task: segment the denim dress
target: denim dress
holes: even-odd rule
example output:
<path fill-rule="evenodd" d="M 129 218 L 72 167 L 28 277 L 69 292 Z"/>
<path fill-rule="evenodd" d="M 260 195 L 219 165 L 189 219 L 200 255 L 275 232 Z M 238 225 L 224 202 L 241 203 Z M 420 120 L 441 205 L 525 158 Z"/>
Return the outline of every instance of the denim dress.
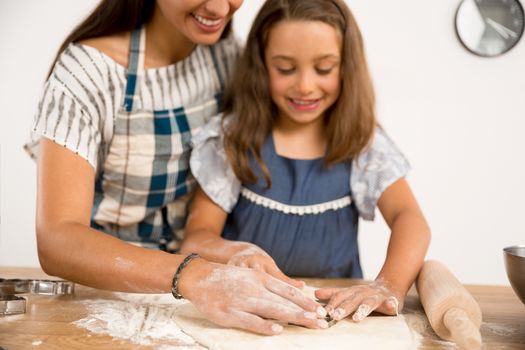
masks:
<path fill-rule="evenodd" d="M 228 217 L 222 237 L 230 240 L 251 242 L 263 249 L 273 258 L 281 270 L 287 275 L 309 277 L 362 277 L 357 242 L 358 215 L 354 204 L 352 206 L 350 185 L 348 180 L 351 174 L 351 162 L 345 162 L 326 168 L 322 158 L 310 160 L 292 159 L 280 156 L 276 153 L 272 135 L 262 145 L 262 157 L 271 175 L 272 185 L 267 190 L 263 175 L 258 166 L 252 163 L 252 168 L 259 179 L 257 183 L 246 185 L 242 188 L 239 200 Z"/>
<path fill-rule="evenodd" d="M 213 201 L 229 213 L 222 235 L 227 240 L 253 242 L 270 255 L 286 275 L 304 277 L 344 277 L 359 278 L 363 277 L 359 259 L 358 240 L 358 218 L 372 220 L 377 202 L 383 191 L 396 180 L 406 175 L 409 168 L 408 162 L 394 144 L 381 129 L 377 129 L 371 144 L 357 159 L 327 167 L 323 158 L 308 160 L 292 159 L 277 155 L 272 135 L 266 139 L 261 151 L 262 158 L 267 166 L 271 177 L 271 187 L 267 188 L 262 172 L 253 159 L 251 165 L 259 182 L 252 184 L 242 184 L 235 176 L 224 152 L 219 118 L 215 116 L 193 140 L 194 148 L 190 162 L 192 172 L 202 188 Z"/>

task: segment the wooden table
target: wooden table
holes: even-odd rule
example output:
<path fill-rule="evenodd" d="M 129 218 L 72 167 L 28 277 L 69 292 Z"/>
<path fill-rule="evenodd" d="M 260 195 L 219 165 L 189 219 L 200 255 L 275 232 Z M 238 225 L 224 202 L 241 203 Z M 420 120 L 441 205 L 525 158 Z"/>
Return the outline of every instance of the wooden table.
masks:
<path fill-rule="evenodd" d="M 0 350 L 36 349 L 155 349 L 155 347 L 139 345 L 126 340 L 114 339 L 107 335 L 93 334 L 86 330 L 75 326 L 73 322 L 87 316 L 86 304 L 78 301 L 95 300 L 110 300 L 115 299 L 114 293 L 76 285 L 74 296 L 56 296 L 56 297 L 29 295 L 25 314 L 0 317 Z M 516 296 L 510 287 L 496 286 L 467 285 L 468 289 L 481 306 L 483 313 L 483 323 L 481 330 L 484 343 L 483 349 L 525 349 L 525 307 Z M 410 327 L 422 335 L 423 339 L 420 349 L 454 349 L 453 344 L 439 339 L 429 326 L 414 288 L 409 294 L 403 312 Z M 14 268 L 0 267 L 0 278 L 49 278 L 38 268 Z M 339 279 L 335 280 L 307 279 L 307 283 L 315 287 L 330 286 L 348 286 L 356 283 L 356 280 Z"/>

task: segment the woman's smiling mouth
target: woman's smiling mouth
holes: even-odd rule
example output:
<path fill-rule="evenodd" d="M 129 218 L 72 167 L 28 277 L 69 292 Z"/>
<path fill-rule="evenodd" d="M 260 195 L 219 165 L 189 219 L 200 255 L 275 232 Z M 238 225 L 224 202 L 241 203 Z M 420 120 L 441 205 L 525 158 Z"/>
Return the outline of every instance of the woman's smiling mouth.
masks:
<path fill-rule="evenodd" d="M 222 26 L 225 21 L 223 18 L 215 19 L 209 19 L 194 13 L 192 13 L 192 17 L 194 18 L 197 25 L 203 30 L 209 32 L 214 32 L 222 28 Z"/>

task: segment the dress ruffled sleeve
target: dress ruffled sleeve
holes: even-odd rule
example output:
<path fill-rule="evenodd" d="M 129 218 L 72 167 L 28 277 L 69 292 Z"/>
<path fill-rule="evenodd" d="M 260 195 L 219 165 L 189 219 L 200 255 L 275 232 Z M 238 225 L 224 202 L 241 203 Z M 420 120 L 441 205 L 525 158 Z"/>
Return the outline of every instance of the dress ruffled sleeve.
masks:
<path fill-rule="evenodd" d="M 373 220 L 375 215 L 375 210 L 378 201 L 384 190 L 396 181 L 406 175 L 410 169 L 410 165 L 405 157 L 390 138 L 386 134 L 382 129 L 378 127 L 375 132 L 374 138 L 370 146 L 358 157 L 352 162 L 352 171 L 350 183 L 353 198 L 360 216 L 366 220 Z"/>
<path fill-rule="evenodd" d="M 234 172 L 227 157 L 224 149 L 221 122 L 221 115 L 217 115 L 212 118 L 192 140 L 193 148 L 190 160 L 190 166 L 192 173 L 203 190 L 212 200 L 224 210 L 229 213 L 235 205 L 239 196 L 241 185 Z"/>

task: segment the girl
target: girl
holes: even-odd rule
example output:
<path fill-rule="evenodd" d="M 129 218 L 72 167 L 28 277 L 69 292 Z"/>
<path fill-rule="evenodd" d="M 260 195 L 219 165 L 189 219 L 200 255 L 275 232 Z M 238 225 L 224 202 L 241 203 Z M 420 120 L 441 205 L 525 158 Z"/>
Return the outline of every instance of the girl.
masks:
<path fill-rule="evenodd" d="M 276 334 L 283 328 L 274 322 L 264 320 L 259 316 L 298 323 L 313 328 L 319 327 L 312 313 L 320 305 L 303 297 L 300 292 L 265 274 L 210 263 L 191 255 L 187 258 L 162 251 L 176 249 L 178 236 L 186 217 L 185 204 L 194 187 L 194 179 L 188 175 L 189 140 L 217 110 L 217 100 L 238 56 L 238 47 L 230 34 L 229 21 L 243 0 L 117 0 L 103 0 L 87 19 L 72 32 L 62 46 L 45 85 L 33 129 L 35 143 L 27 148 L 31 151 L 39 150 L 38 165 L 37 240 L 40 263 L 47 273 L 97 288 L 131 292 L 171 292 L 177 297 L 185 296 L 212 320 L 223 325 L 243 328 L 265 334 Z M 262 310 L 260 304 L 271 304 Z"/>
<path fill-rule="evenodd" d="M 212 121 L 194 140 L 195 148 L 191 158 L 191 167 L 200 185 L 190 209 L 182 251 L 195 251 L 210 260 L 262 270 L 292 284 L 300 284 L 284 275 L 315 277 L 362 277 L 357 242 L 358 216 L 372 220 L 376 204 L 392 232 L 387 256 L 382 269 L 373 283 L 345 289 L 321 289 L 315 293 L 319 299 L 330 299 L 325 309 L 337 321 L 353 313 L 354 320 L 360 321 L 373 310 L 393 315 L 401 309 L 405 295 L 421 267 L 429 242 L 429 228 L 404 177 L 409 168 L 406 160 L 377 124 L 374 113 L 374 97 L 359 29 L 350 11 L 342 0 L 268 0 L 259 12 L 248 37 L 246 49 L 239 62 L 231 84 L 222 124 L 218 119 Z"/>

